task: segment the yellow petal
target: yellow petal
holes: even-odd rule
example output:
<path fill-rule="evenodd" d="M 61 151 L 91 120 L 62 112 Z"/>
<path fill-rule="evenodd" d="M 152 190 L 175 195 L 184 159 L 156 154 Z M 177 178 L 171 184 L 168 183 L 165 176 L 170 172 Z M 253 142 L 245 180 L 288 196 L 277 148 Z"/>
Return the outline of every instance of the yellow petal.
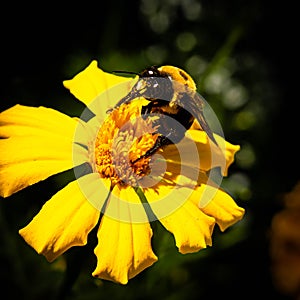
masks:
<path fill-rule="evenodd" d="M 47 178 L 50 176 L 69 169 L 73 167 L 72 156 L 72 144 L 70 140 L 69 141 L 56 136 L 43 137 L 29 136 L 21 137 L 21 135 L 6 139 L 0 139 L 0 195 L 6 197 L 24 188 Z"/>
<path fill-rule="evenodd" d="M 243 218 L 245 210 L 237 205 L 230 195 L 223 190 L 219 188 L 210 185 L 202 184 L 196 188 L 191 198 L 195 204 L 199 206 L 202 211 L 206 214 L 215 218 L 217 223 L 222 231 L 234 224 Z"/>
<path fill-rule="evenodd" d="M 4 137 L 0 142 L 0 195 L 6 197 L 24 188 L 47 178 L 50 176 L 69 169 L 75 166 L 72 160 L 72 150 L 78 156 L 83 157 L 84 148 L 74 144 L 72 149 L 72 145 L 75 132 L 79 124 L 77 120 L 55 110 L 43 107 L 28 107 L 20 105 L 16 105 L 0 114 L 0 137 Z"/>
<path fill-rule="evenodd" d="M 203 171 L 208 171 L 216 167 L 220 167 L 222 172 L 223 176 L 227 176 L 229 166 L 233 163 L 235 153 L 240 149 L 240 145 L 233 145 L 225 140 L 221 137 L 215 134 L 214 136 L 218 143 L 219 147 L 216 146 L 213 142 L 209 142 L 207 135 L 204 131 L 191 129 L 187 131 L 186 136 L 179 144 L 171 145 L 165 148 L 164 152 L 166 157 L 168 161 L 175 163 L 179 163 L 187 166 L 196 167 Z M 182 162 L 182 154 L 186 153 L 190 153 L 190 160 L 188 157 Z M 197 158 L 199 165 L 195 165 L 195 159 L 194 155 L 196 150 L 200 158 Z M 178 148 L 181 153 L 181 158 L 178 154 Z"/>
<path fill-rule="evenodd" d="M 212 244 L 211 237 L 215 222 L 214 218 L 210 217 L 203 213 L 195 203 L 189 200 L 188 201 L 191 191 L 185 193 L 186 188 L 178 188 L 174 191 L 170 193 L 170 187 L 161 185 L 155 190 L 149 189 L 145 190 L 145 194 L 155 215 L 159 216 L 164 212 L 166 216 L 158 219 L 163 225 L 163 226 L 175 236 L 176 245 L 181 253 L 189 253 L 196 252 L 203 248 Z M 173 202 L 170 208 L 176 203 L 177 207 L 175 211 L 170 210 L 168 215 L 166 213 L 166 204 L 171 201 Z M 163 202 L 166 198 L 169 202 Z M 155 203 L 156 201 L 156 205 L 152 205 Z"/>
<path fill-rule="evenodd" d="M 97 61 L 93 60 L 84 70 L 79 73 L 72 79 L 63 81 L 64 86 L 78 99 L 88 106 L 97 96 L 108 89 L 121 83 L 127 82 L 131 82 L 133 78 L 128 78 L 114 75 L 109 73 L 107 73 L 98 68 Z M 114 100 L 117 101 L 117 99 Z"/>
<path fill-rule="evenodd" d="M 128 280 L 132 278 L 157 261 L 157 257 L 153 252 L 151 246 L 152 229 L 148 223 L 123 222 L 125 213 L 129 216 L 134 214 L 131 204 L 140 201 L 131 187 L 125 188 L 114 187 L 118 190 L 113 192 L 124 200 L 128 197 L 128 205 L 119 209 L 111 202 L 115 201 L 110 198 L 107 208 L 108 211 L 111 204 L 115 210 L 113 219 L 105 214 L 102 218 L 98 233 L 98 244 L 94 251 L 98 260 L 96 268 L 93 273 L 93 276 L 104 279 L 109 280 L 123 284 L 127 284 Z"/>
<path fill-rule="evenodd" d="M 100 214 L 99 210 L 94 207 L 86 198 L 81 191 L 80 186 L 77 181 L 73 181 L 46 202 L 40 211 L 26 227 L 22 228 L 19 232 L 26 242 L 38 252 L 46 257 L 48 261 L 52 261 L 71 247 L 86 245 L 88 233 L 94 228 L 98 221 Z M 79 179 L 80 183 L 88 186 L 91 193 L 98 188 L 98 174 L 89 174 Z M 104 193 L 102 196 L 105 201 L 107 195 Z"/>
<path fill-rule="evenodd" d="M 200 161 L 206 162 L 206 168 L 210 169 L 213 167 L 220 166 L 223 174 L 223 176 L 227 176 L 229 166 L 233 163 L 235 153 L 240 150 L 240 145 L 234 145 L 228 142 L 220 136 L 216 134 L 213 134 L 219 146 L 218 148 L 214 143 L 208 142 L 208 138 L 205 132 L 200 130 L 191 130 L 186 134 L 192 139 L 196 142 L 198 150 L 200 157 Z M 225 158 L 225 164 L 224 161 L 224 156 Z"/>
<path fill-rule="evenodd" d="M 84 163 L 90 163 L 91 161 L 91 148 L 92 148 L 97 136 L 97 134 L 99 130 L 99 125 L 97 127 L 95 126 L 91 126 L 94 122 L 92 121 L 97 119 L 93 118 L 87 122 L 83 121 L 80 119 L 78 120 L 78 124 L 75 131 L 73 139 L 73 165 L 76 166 L 80 165 Z"/>
<path fill-rule="evenodd" d="M 29 107 L 20 105 L 16 105 L 0 113 L 0 137 L 5 138 L 15 136 L 42 136 L 46 137 L 55 135 L 67 140 L 72 140 L 77 124 L 76 120 L 62 113 L 53 109 L 42 107 Z"/>

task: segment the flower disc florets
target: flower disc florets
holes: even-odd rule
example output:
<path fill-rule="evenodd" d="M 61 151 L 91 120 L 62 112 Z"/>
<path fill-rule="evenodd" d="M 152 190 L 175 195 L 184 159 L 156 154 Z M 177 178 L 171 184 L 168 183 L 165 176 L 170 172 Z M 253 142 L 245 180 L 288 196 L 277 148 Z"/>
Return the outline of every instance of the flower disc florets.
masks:
<path fill-rule="evenodd" d="M 155 143 L 157 136 L 155 133 L 155 128 L 153 128 L 151 118 L 144 119 L 140 117 L 140 110 L 136 103 L 122 105 L 122 106 L 112 111 L 111 113 L 103 123 L 97 135 L 95 146 L 95 167 L 100 176 L 106 178 L 110 178 L 113 185 L 118 183 L 127 184 L 132 186 L 136 186 L 138 180 L 150 172 L 150 168 L 149 164 L 151 159 L 150 157 L 138 159 L 150 149 Z"/>

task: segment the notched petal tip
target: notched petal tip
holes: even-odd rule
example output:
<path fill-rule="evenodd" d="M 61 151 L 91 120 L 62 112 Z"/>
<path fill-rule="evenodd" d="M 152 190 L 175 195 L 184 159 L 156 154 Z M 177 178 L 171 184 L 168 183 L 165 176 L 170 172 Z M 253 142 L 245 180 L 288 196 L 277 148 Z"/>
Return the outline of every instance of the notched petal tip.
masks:
<path fill-rule="evenodd" d="M 218 144 L 218 146 L 209 140 L 206 133 L 201 130 L 197 130 L 193 128 L 188 130 L 187 130 L 185 138 L 180 142 L 180 148 L 181 154 L 192 153 L 196 151 L 199 157 L 199 169 L 203 171 L 208 171 L 216 167 L 220 167 L 223 176 L 227 176 L 229 167 L 234 161 L 236 152 L 239 151 L 240 147 L 239 145 L 234 145 L 228 142 L 222 137 L 216 134 L 214 136 Z M 193 155 L 190 156 L 190 159 L 187 155 L 187 160 L 183 162 L 181 157 L 178 155 L 178 151 L 175 151 L 176 147 L 172 146 L 166 147 L 165 152 L 168 158 L 168 160 L 181 162 L 184 165 L 191 166 L 195 167 L 195 159 Z M 194 150 L 195 145 L 196 149 Z"/>
<path fill-rule="evenodd" d="M 148 257 L 147 257 L 142 261 L 136 261 L 136 267 L 131 267 L 127 269 L 123 269 L 122 272 L 116 273 L 116 270 L 114 266 L 105 265 L 107 266 L 105 268 L 104 264 L 101 268 L 100 264 L 93 272 L 92 275 L 96 278 L 102 279 L 125 285 L 129 282 L 128 281 L 136 276 L 140 273 L 147 268 L 151 266 L 159 259 L 154 254 Z"/>
<path fill-rule="evenodd" d="M 206 214 L 215 218 L 218 225 L 221 231 L 225 231 L 229 227 L 233 225 L 239 221 L 243 218 L 245 213 L 245 209 L 237 205 L 235 201 L 233 200 L 231 196 L 221 189 L 215 191 L 213 199 L 204 206 L 200 206 L 200 209 Z"/>
<path fill-rule="evenodd" d="M 212 245 L 212 240 L 211 238 L 213 231 L 215 223 L 215 219 L 212 217 L 205 214 L 200 210 L 196 204 L 189 200 L 187 200 L 184 204 L 171 214 L 161 219 L 160 220 L 164 227 L 173 234 L 175 239 L 176 245 L 180 253 L 184 254 L 189 253 L 197 252 L 202 249 Z"/>
<path fill-rule="evenodd" d="M 44 205 L 40 211 L 27 226 L 18 231 L 23 238 L 37 253 L 42 254 L 51 262 L 70 248 L 74 246 L 81 246 L 86 245 L 89 232 L 95 227 L 98 221 L 100 213 L 97 209 L 95 209 L 82 193 L 79 185 L 77 181 L 73 181 L 57 193 L 48 201 Z M 87 179 L 93 179 L 90 175 L 86 175 L 79 180 L 85 180 L 88 185 L 97 185 L 97 182 Z"/>
<path fill-rule="evenodd" d="M 96 268 L 92 274 L 95 277 L 111 281 L 122 284 L 127 284 L 129 279 L 134 277 L 145 269 L 151 266 L 158 259 L 152 250 L 151 243 L 152 231 L 149 223 L 127 223 L 112 219 L 104 215 L 101 221 L 100 227 L 98 231 L 98 244 L 95 249 L 95 254 L 98 260 Z"/>
<path fill-rule="evenodd" d="M 212 246 L 212 236 L 215 224 L 215 220 L 211 217 L 209 221 L 208 219 L 204 227 L 206 226 L 206 229 L 203 229 L 203 232 L 198 237 L 197 241 L 195 242 L 194 243 L 192 239 L 187 240 L 186 243 L 176 244 L 180 253 L 185 254 L 194 253 L 198 252 L 203 249 L 207 248 L 208 246 Z"/>
<path fill-rule="evenodd" d="M 232 165 L 234 162 L 236 153 L 240 150 L 240 145 L 234 145 L 228 142 L 226 142 L 225 156 L 226 158 L 226 164 L 222 169 L 222 175 L 224 176 L 228 176 L 228 170 L 231 164 Z"/>
<path fill-rule="evenodd" d="M 242 208 L 238 206 L 233 210 L 231 211 L 228 218 L 223 220 L 220 220 L 218 223 L 219 226 L 221 231 L 224 231 L 229 227 L 233 225 L 243 219 L 245 214 L 245 209 Z"/>
<path fill-rule="evenodd" d="M 48 262 L 52 262 L 58 258 L 58 257 L 69 249 L 74 246 L 83 246 L 87 244 L 87 240 L 83 241 L 83 240 L 74 241 L 73 243 L 69 243 L 68 246 L 62 247 L 58 246 L 55 241 L 43 244 L 38 238 L 35 238 L 35 233 L 30 229 L 26 227 L 23 228 L 19 230 L 19 233 L 25 241 L 28 244 L 39 254 L 44 256 Z M 66 244 L 68 243 L 67 241 Z"/>

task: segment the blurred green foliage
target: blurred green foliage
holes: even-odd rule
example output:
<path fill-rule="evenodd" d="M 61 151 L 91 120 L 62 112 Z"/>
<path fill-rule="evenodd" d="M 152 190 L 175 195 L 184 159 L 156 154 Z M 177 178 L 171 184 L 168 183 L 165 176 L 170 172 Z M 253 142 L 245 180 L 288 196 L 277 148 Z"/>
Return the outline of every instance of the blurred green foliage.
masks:
<path fill-rule="evenodd" d="M 289 190 L 298 179 L 290 167 L 295 163 L 296 152 L 292 148 L 292 140 L 286 140 L 284 134 L 293 129 L 292 121 L 296 115 L 291 103 L 286 107 L 286 98 L 291 96 L 288 86 L 289 79 L 279 77 L 288 70 L 282 60 L 289 60 L 284 45 L 289 40 L 287 36 L 292 30 L 287 23 L 277 25 L 279 15 L 289 16 L 282 6 L 269 6 L 262 1 L 147 0 L 131 1 L 112 0 L 100 3 L 99 9 L 88 3 L 83 3 L 78 12 L 62 11 L 60 7 L 48 7 L 48 12 L 33 13 L 29 7 L 7 8 L 7 12 L 17 25 L 2 33 L 3 41 L 2 54 L 4 77 L 0 100 L 3 110 L 17 103 L 26 105 L 51 107 L 72 116 L 79 116 L 84 107 L 62 85 L 62 81 L 71 78 L 95 59 L 99 61 L 99 66 L 107 71 L 118 70 L 140 71 L 150 65 L 171 64 L 185 69 L 196 81 L 199 93 L 206 99 L 216 114 L 222 126 L 225 137 L 231 143 L 241 145 L 241 150 L 237 155 L 228 177 L 223 179 L 222 186 L 232 194 L 238 204 L 246 209 L 246 215 L 243 220 L 222 234 L 216 229 L 213 238 L 213 247 L 203 250 L 196 254 L 182 255 L 178 253 L 172 236 L 158 224 L 154 224 L 153 249 L 160 259 L 157 263 L 134 278 L 125 286 L 92 278 L 91 274 L 95 266 L 93 234 L 89 246 L 71 249 L 51 265 L 34 251 L 18 236 L 18 229 L 27 224 L 51 196 L 73 178 L 73 172 L 67 171 L 19 192 L 8 199 L 0 199 L 0 232 L 2 239 L 0 250 L 1 273 L 0 281 L 3 294 L 24 299 L 76 299 L 80 300 L 105 299 L 203 299 L 210 298 L 251 299 L 262 293 L 273 299 L 284 299 L 288 295 L 283 295 L 273 286 L 268 245 L 268 230 L 273 215 L 280 207 L 279 195 Z"/>

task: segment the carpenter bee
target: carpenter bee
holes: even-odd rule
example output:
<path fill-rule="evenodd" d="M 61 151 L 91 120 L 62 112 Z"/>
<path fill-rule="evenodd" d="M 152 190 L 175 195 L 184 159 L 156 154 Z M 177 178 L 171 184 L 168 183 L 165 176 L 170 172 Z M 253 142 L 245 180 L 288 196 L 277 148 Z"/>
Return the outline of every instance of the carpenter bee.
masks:
<path fill-rule="evenodd" d="M 192 125 L 196 118 L 201 127 L 207 134 L 211 141 L 218 145 L 208 124 L 204 116 L 203 111 L 205 103 L 201 97 L 196 91 L 196 86 L 191 76 L 181 69 L 173 66 L 164 66 L 160 67 L 152 66 L 145 69 L 140 73 L 117 71 L 113 71 L 116 73 L 128 73 L 138 75 L 138 80 L 129 93 L 118 102 L 114 108 L 116 108 L 141 96 L 150 102 L 141 108 L 141 115 L 145 118 L 151 114 L 158 114 L 159 118 L 156 121 L 158 137 L 153 147 L 132 163 L 152 155 L 161 148 L 167 145 L 177 143 L 181 141 L 185 135 L 185 133 Z M 181 125 L 176 127 L 176 123 Z"/>

